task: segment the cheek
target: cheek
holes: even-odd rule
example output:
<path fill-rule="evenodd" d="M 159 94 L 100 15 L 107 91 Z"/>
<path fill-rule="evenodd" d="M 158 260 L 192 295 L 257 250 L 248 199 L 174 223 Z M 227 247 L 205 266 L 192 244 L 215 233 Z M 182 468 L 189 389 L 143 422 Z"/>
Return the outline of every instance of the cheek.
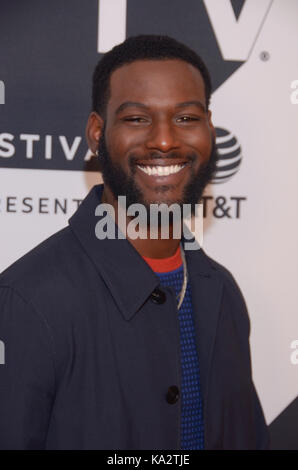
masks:
<path fill-rule="evenodd" d="M 121 136 L 117 135 L 113 135 L 112 133 L 107 133 L 106 136 L 106 143 L 107 147 L 111 160 L 116 163 L 121 164 L 124 160 L 124 156 L 126 152 L 126 144 L 125 139 L 122 139 Z"/>
<path fill-rule="evenodd" d="M 108 148 L 112 158 L 120 163 L 125 166 L 129 165 L 128 164 L 128 160 L 127 156 L 130 152 L 134 151 L 136 145 L 135 140 L 128 132 L 124 132 L 117 130 L 119 131 L 107 132 L 106 136 Z"/>
<path fill-rule="evenodd" d="M 209 157 L 212 149 L 212 134 L 210 129 L 206 127 L 206 129 L 203 129 L 193 135 L 189 138 L 188 143 L 200 156 L 203 161 L 208 160 Z"/>
<path fill-rule="evenodd" d="M 204 159 L 208 159 L 210 155 L 212 148 L 212 144 L 211 135 L 210 138 L 202 144 L 202 154 L 204 157 Z"/>

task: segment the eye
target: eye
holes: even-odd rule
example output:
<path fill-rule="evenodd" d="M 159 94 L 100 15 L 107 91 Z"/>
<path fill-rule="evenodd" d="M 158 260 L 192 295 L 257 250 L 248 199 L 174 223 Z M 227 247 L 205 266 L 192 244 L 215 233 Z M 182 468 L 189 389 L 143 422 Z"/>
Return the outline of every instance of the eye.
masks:
<path fill-rule="evenodd" d="M 125 117 L 123 120 L 127 122 L 140 123 L 146 123 L 147 121 L 148 120 L 142 117 L 135 116 L 135 117 L 133 116 L 131 117 Z"/>
<path fill-rule="evenodd" d="M 200 118 L 199 117 L 184 115 L 186 116 L 182 116 L 178 118 L 177 119 L 178 122 L 187 123 L 187 122 L 200 121 Z"/>

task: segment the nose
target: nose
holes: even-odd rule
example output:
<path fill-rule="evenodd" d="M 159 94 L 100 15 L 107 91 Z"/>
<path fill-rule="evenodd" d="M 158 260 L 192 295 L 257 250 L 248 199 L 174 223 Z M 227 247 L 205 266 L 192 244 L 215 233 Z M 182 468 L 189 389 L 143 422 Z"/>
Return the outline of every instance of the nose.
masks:
<path fill-rule="evenodd" d="M 151 150 L 157 150 L 161 152 L 168 152 L 179 147 L 178 139 L 173 123 L 166 120 L 162 120 L 164 121 L 159 121 L 152 124 L 146 142 L 146 147 Z"/>

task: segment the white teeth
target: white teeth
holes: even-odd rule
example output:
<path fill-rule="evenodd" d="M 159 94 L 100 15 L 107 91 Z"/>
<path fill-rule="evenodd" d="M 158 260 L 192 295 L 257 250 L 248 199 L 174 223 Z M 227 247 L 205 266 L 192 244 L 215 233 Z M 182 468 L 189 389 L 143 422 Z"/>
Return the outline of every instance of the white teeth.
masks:
<path fill-rule="evenodd" d="M 179 164 L 181 165 L 161 166 L 153 166 L 155 167 L 149 166 L 143 166 L 137 165 L 139 169 L 140 169 L 144 172 L 149 175 L 166 176 L 177 173 L 178 172 L 186 165 L 184 164 Z"/>

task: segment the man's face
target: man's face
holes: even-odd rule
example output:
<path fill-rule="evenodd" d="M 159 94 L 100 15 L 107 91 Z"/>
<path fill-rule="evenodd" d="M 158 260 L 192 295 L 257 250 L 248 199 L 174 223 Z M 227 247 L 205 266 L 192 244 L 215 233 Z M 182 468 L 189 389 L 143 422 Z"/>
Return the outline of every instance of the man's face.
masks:
<path fill-rule="evenodd" d="M 217 155 L 215 147 L 214 129 L 211 122 L 210 113 L 205 111 L 205 98 L 204 83 L 200 73 L 194 66 L 180 60 L 148 61 L 142 60 L 125 65 L 113 72 L 110 82 L 110 98 L 107 106 L 106 119 L 99 145 L 104 183 L 108 186 L 114 197 L 124 194 L 127 198 L 127 205 L 134 203 L 141 203 L 148 207 L 150 203 L 182 204 L 188 203 L 193 205 L 199 201 L 206 185 L 214 174 Z"/>

